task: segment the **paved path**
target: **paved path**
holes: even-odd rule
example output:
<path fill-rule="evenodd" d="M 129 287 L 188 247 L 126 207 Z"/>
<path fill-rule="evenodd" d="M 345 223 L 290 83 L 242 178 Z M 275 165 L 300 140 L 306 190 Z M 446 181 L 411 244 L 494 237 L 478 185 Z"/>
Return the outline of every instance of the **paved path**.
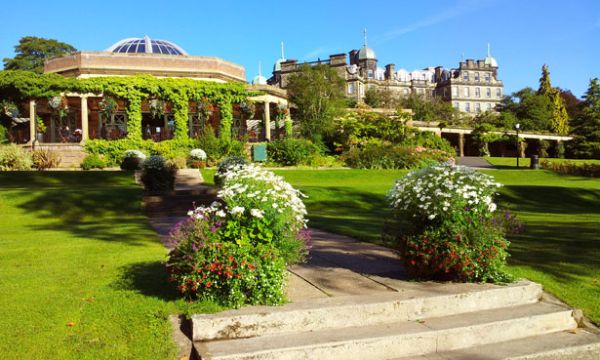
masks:
<path fill-rule="evenodd" d="M 467 156 L 468 157 L 458 157 L 457 160 L 457 164 L 460 165 L 478 169 L 495 169 L 495 167 L 486 160 L 484 158 Z"/>

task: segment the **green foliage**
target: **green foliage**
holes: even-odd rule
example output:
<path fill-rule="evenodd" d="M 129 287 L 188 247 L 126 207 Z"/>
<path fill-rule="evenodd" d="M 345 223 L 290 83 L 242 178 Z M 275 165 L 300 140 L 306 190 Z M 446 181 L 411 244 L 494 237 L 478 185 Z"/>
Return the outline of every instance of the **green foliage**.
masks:
<path fill-rule="evenodd" d="M 542 160 L 540 165 L 544 169 L 550 170 L 561 174 L 591 177 L 600 178 L 600 164 L 584 163 L 576 163 L 572 161 L 568 161 L 554 162 L 546 160 Z"/>
<path fill-rule="evenodd" d="M 596 78 L 590 81 L 589 87 L 585 95 L 577 118 L 573 119 L 572 126 L 572 131 L 576 138 L 569 144 L 569 153 L 576 158 L 600 159 L 600 80 Z"/>
<path fill-rule="evenodd" d="M 538 154 L 540 158 L 545 158 L 549 156 L 548 150 L 550 146 L 550 142 L 546 140 L 539 140 L 539 150 Z"/>
<path fill-rule="evenodd" d="M 31 157 L 31 153 L 28 151 L 15 144 L 9 144 L 7 145 L 0 145 L 0 171 L 22 170 L 26 170 L 31 168 L 32 162 Z"/>
<path fill-rule="evenodd" d="M 448 156 L 455 153 L 455 150 L 449 142 L 449 141 L 439 136 L 432 132 L 426 131 L 419 131 L 413 128 L 407 128 L 406 136 L 402 142 L 403 145 L 418 147 L 423 147 L 427 149 L 434 150 L 440 150 L 444 152 L 448 153 Z"/>
<path fill-rule="evenodd" d="M 18 45 L 15 46 L 15 58 L 3 58 L 5 70 L 22 70 L 31 71 L 42 74 L 45 60 L 67 54 L 77 51 L 77 49 L 70 45 L 53 39 L 48 39 L 31 36 L 21 37 Z"/>
<path fill-rule="evenodd" d="M 554 89 L 553 88 L 551 84 L 550 75 L 549 68 L 548 70 L 548 65 L 544 64 L 542 67 L 542 75 L 539 81 L 540 85 L 538 90 L 538 94 L 541 95 L 549 97 L 552 95 Z"/>
<path fill-rule="evenodd" d="M 454 109 L 451 103 L 445 101 L 438 97 L 421 96 L 413 93 L 402 101 L 402 106 L 405 108 L 412 109 L 413 113 L 413 120 L 427 122 L 436 122 L 440 121 L 449 124 L 455 124 L 458 120 L 459 114 L 458 110 Z"/>
<path fill-rule="evenodd" d="M 551 128 L 554 133 L 561 135 L 567 135 L 569 132 L 569 119 L 565 104 L 563 99 L 560 95 L 560 92 L 557 90 L 553 90 L 551 94 L 552 104 L 552 109 Z"/>
<path fill-rule="evenodd" d="M 474 127 L 471 133 L 472 140 L 476 145 L 478 149 L 480 156 L 490 156 L 489 147 L 488 148 L 489 143 L 503 139 L 501 135 L 490 132 L 495 129 L 491 124 L 487 123 L 480 123 Z"/>
<path fill-rule="evenodd" d="M 504 222 L 500 224 L 494 216 L 496 205 L 493 201 L 495 191 L 500 185 L 495 182 L 492 177 L 472 170 L 447 165 L 429 167 L 416 172 L 411 172 L 396 182 L 388 196 L 390 204 L 394 210 L 395 228 L 388 234 L 398 242 L 405 267 L 412 277 L 445 280 L 497 282 L 507 281 L 510 277 L 502 270 L 506 263 L 508 242 L 504 237 Z M 510 228 L 517 228 L 510 222 Z"/>
<path fill-rule="evenodd" d="M 353 168 L 366 169 L 399 169 L 418 168 L 437 163 L 449 160 L 453 156 L 449 153 L 441 150 L 429 149 L 404 145 L 397 145 L 377 139 L 370 139 L 360 146 L 353 147 L 342 155 L 341 159 L 345 161 L 347 165 Z"/>
<path fill-rule="evenodd" d="M 61 161 L 60 156 L 56 153 L 49 150 L 41 149 L 39 150 L 34 150 L 31 155 L 32 159 L 32 167 L 40 171 L 58 167 Z"/>
<path fill-rule="evenodd" d="M 545 95 L 537 94 L 532 88 L 525 88 L 504 99 L 502 107 L 504 111 L 512 113 L 517 119 L 524 131 L 551 131 L 550 119 L 552 118 L 552 103 L 550 98 Z"/>
<path fill-rule="evenodd" d="M 86 156 L 81 163 L 80 166 L 82 170 L 103 169 L 108 166 L 108 165 L 104 157 L 94 153 L 93 153 L 86 155 Z"/>
<path fill-rule="evenodd" d="M 320 142 L 325 136 L 333 131 L 333 122 L 335 117 L 344 106 L 344 81 L 337 73 L 334 69 L 327 65 L 321 65 L 313 66 L 305 65 L 300 71 L 290 76 L 287 89 L 291 102 L 295 104 L 297 109 L 296 118 L 298 122 L 301 135 L 316 142 Z"/>
<path fill-rule="evenodd" d="M 102 77 L 82 79 L 72 78 L 67 78 L 54 74 L 40 74 L 24 71 L 1 71 L 0 76 L 0 98 L 30 99 L 35 98 L 49 98 L 58 95 L 62 92 L 74 92 L 102 94 L 118 99 L 124 100 L 126 104 L 128 138 L 134 140 L 141 139 L 142 135 L 141 123 L 142 119 L 141 107 L 143 101 L 151 98 L 169 101 L 172 105 L 173 114 L 175 119 L 175 139 L 180 140 L 186 139 L 188 135 L 188 101 L 205 101 L 219 105 L 221 113 L 221 124 L 220 135 L 222 140 L 231 140 L 231 126 L 233 122 L 232 104 L 246 101 L 249 94 L 242 83 L 224 83 L 208 82 L 182 78 L 158 78 L 148 75 L 144 75 L 125 77 Z"/>
<path fill-rule="evenodd" d="M 281 140 L 275 140 L 267 144 L 268 156 L 269 160 L 283 166 L 310 165 L 312 164 L 313 160 L 321 154 L 321 149 L 310 141 L 305 139 L 286 138 Z"/>
<path fill-rule="evenodd" d="M 370 87 L 365 93 L 364 101 L 366 105 L 370 106 L 372 108 L 378 108 L 382 107 L 383 103 L 383 100 L 381 95 L 378 90 L 374 87 Z"/>
<path fill-rule="evenodd" d="M 4 125 L 0 123 L 0 145 L 3 144 L 5 144 L 9 142 L 9 134 L 8 130 Z"/>
<path fill-rule="evenodd" d="M 142 173 L 141 180 L 146 191 L 155 192 L 164 192 L 173 190 L 174 186 L 175 176 L 177 169 L 176 167 L 168 163 L 161 155 L 152 155 L 144 160 L 142 164 Z"/>

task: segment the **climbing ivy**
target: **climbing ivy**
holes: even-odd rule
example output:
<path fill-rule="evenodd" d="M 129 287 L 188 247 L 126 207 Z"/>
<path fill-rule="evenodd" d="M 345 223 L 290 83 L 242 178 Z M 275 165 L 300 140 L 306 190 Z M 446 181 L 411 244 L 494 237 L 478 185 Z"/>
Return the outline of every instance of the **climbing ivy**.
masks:
<path fill-rule="evenodd" d="M 148 75 L 143 75 L 127 77 L 101 77 L 81 79 L 73 78 L 66 78 L 56 74 L 40 74 L 24 71 L 0 71 L 0 99 L 10 99 L 14 101 L 47 98 L 59 95 L 65 92 L 90 93 L 108 95 L 126 102 L 126 112 L 128 120 L 128 137 L 132 139 L 140 139 L 142 135 L 142 102 L 150 98 L 164 99 L 172 104 L 172 111 L 175 121 L 175 139 L 184 139 L 188 137 L 188 117 L 189 101 L 199 101 L 203 99 L 219 106 L 221 117 L 220 138 L 230 140 L 233 121 L 232 104 L 244 102 L 250 96 L 259 95 L 255 92 L 249 92 L 242 83 L 220 83 L 201 81 L 183 78 L 158 78 Z"/>

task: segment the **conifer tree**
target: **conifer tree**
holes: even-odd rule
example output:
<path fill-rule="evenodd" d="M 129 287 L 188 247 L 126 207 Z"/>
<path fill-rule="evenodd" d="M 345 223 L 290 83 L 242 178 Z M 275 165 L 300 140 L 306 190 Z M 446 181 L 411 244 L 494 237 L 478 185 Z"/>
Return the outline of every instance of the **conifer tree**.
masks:
<path fill-rule="evenodd" d="M 542 68 L 542 75 L 539 81 L 540 85 L 538 90 L 538 94 L 543 95 L 550 96 L 553 90 L 551 83 L 549 70 L 547 64 L 544 64 Z"/>
<path fill-rule="evenodd" d="M 552 100 L 552 110 L 551 127 L 553 132 L 557 134 L 563 135 L 567 135 L 569 132 L 569 118 L 564 101 L 557 89 L 553 89 L 551 96 Z"/>

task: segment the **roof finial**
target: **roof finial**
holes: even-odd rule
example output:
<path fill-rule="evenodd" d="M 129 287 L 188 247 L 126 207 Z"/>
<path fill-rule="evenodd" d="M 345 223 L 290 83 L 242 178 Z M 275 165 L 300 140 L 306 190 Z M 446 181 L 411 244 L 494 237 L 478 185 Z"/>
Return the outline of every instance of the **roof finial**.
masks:
<path fill-rule="evenodd" d="M 368 29 L 364 28 L 364 47 L 367 48 L 367 30 Z"/>
<path fill-rule="evenodd" d="M 491 57 L 491 53 L 490 44 L 488 41 L 487 48 L 487 56 L 490 57 Z"/>
<path fill-rule="evenodd" d="M 284 48 L 284 43 L 282 40 L 281 45 L 281 57 L 282 61 L 285 61 Z"/>

